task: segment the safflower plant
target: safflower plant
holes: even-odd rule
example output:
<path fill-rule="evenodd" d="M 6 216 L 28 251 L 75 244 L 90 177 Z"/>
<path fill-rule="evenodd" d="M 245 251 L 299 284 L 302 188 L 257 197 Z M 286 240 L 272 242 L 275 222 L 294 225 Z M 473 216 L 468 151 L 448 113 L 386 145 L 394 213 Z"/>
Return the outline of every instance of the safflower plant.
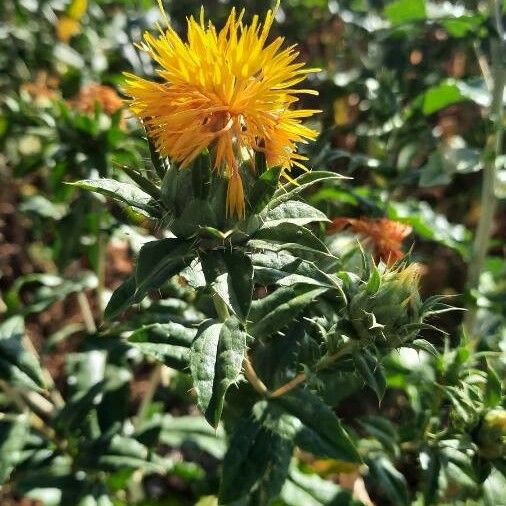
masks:
<path fill-rule="evenodd" d="M 160 29 L 158 35 L 146 34 L 140 47 L 159 65 L 157 82 L 127 73 L 125 89 L 131 110 L 144 125 L 151 152 L 152 170 L 128 172 L 137 186 L 103 180 L 80 181 L 77 185 L 109 196 L 137 209 L 157 222 L 166 237 L 146 243 L 139 252 L 135 272 L 113 294 L 105 311 L 106 319 L 113 320 L 175 276 L 207 307 L 208 316 L 190 328 L 176 322 L 155 325 L 130 335 L 129 341 L 155 358 L 190 375 L 197 404 L 210 425 L 216 429 L 222 421 L 230 439 L 221 477 L 219 504 L 245 503 L 267 504 L 279 494 L 288 475 L 295 447 L 321 458 L 336 459 L 358 469 L 364 459 L 345 427 L 319 394 L 323 374 L 352 375 L 373 389 L 381 401 L 387 386 L 381 360 L 393 350 L 404 346 L 436 352 L 433 347 L 419 336 L 430 315 L 448 309 L 436 298 L 423 303 L 418 292 L 420 269 L 416 263 L 376 264 L 362 252 L 362 267 L 348 272 L 346 262 L 331 254 L 325 243 L 326 214 L 305 203 L 301 196 L 310 186 L 342 178 L 334 173 L 304 168 L 305 157 L 297 152 L 299 143 L 314 140 L 317 134 L 301 122 L 319 111 L 296 109 L 297 95 L 316 91 L 295 88 L 313 69 L 305 69 L 293 47 L 283 50 L 283 38 L 267 41 L 275 13 L 269 10 L 262 24 L 256 15 L 248 26 L 243 12 L 232 11 L 224 27 L 219 31 L 201 15 L 200 21 L 189 17 L 186 42 L 170 26 Z M 297 167 L 302 175 L 292 176 Z"/>

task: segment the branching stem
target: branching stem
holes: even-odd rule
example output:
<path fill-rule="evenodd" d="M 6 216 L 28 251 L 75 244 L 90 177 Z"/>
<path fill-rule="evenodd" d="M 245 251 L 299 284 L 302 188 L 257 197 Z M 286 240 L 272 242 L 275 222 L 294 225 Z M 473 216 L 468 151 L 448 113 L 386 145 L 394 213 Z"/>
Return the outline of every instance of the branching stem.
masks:
<path fill-rule="evenodd" d="M 355 345 L 355 341 L 350 341 L 343 346 L 339 351 L 331 355 L 325 355 L 316 365 L 315 370 L 318 371 L 324 369 L 334 363 L 342 357 L 352 351 Z M 288 382 L 271 393 L 269 397 L 276 398 L 284 395 L 295 388 L 307 379 L 307 373 L 300 373 Z"/>

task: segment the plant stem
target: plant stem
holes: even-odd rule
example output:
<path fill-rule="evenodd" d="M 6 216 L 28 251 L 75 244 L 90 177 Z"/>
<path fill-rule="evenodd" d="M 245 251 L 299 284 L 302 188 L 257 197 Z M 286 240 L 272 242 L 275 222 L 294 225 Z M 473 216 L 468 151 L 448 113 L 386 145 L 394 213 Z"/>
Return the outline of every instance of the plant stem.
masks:
<path fill-rule="evenodd" d="M 242 365 L 244 376 L 254 389 L 263 396 L 268 394 L 268 389 L 256 373 L 247 355 L 246 354 Z M 230 316 L 228 308 L 226 304 L 216 291 L 213 295 L 213 302 L 220 321 L 223 322 L 227 320 Z"/>
<path fill-rule="evenodd" d="M 319 371 L 329 366 L 345 355 L 351 352 L 355 345 L 355 341 L 350 341 L 343 346 L 339 351 L 331 355 L 326 355 L 316 364 L 315 371 Z M 280 387 L 270 394 L 269 397 L 276 398 L 284 395 L 295 388 L 307 379 L 307 373 L 300 373 L 284 385 Z"/>
<path fill-rule="evenodd" d="M 86 294 L 84 292 L 80 292 L 76 295 L 85 326 L 86 330 L 88 334 L 95 334 L 97 330 L 93 316 Z"/>
<path fill-rule="evenodd" d="M 134 426 L 137 428 L 145 417 L 147 411 L 154 397 L 157 388 L 161 380 L 162 376 L 162 372 L 164 365 L 161 363 L 157 363 L 154 367 L 151 373 L 148 383 L 147 389 L 139 407 L 135 421 Z"/>
<path fill-rule="evenodd" d="M 257 375 L 248 357 L 246 356 L 243 361 L 243 372 L 245 377 L 252 386 L 257 392 L 263 396 L 271 396 L 266 386 L 262 381 Z"/>
<path fill-rule="evenodd" d="M 480 276 L 485 262 L 493 227 L 493 222 L 497 200 L 495 193 L 496 167 L 496 159 L 502 154 L 504 139 L 504 109 L 503 100 L 506 83 L 506 66 L 504 62 L 504 55 L 506 51 L 506 44 L 501 19 L 501 11 L 497 1 L 490 0 L 490 7 L 491 13 L 494 18 L 500 40 L 492 42 L 492 55 L 491 76 L 493 80 L 492 99 L 490 110 L 490 118 L 492 122 L 492 132 L 487 146 L 484 153 L 483 176 L 480 206 L 481 210 L 469 261 L 467 280 L 467 291 L 473 291 L 479 288 Z M 474 337 L 477 311 L 476 303 L 467 312 L 464 321 L 464 327 L 467 333 L 471 338 L 472 343 L 477 344 Z"/>
<path fill-rule="evenodd" d="M 24 344 L 27 349 L 38 359 L 41 365 L 44 381 L 51 399 L 57 408 L 63 407 L 64 401 L 54 382 L 53 378 L 47 368 L 43 367 L 41 358 L 39 353 L 33 344 L 33 343 L 26 333 L 24 339 Z"/>
<path fill-rule="evenodd" d="M 107 246 L 107 240 L 105 235 L 101 228 L 102 217 L 101 215 L 98 235 L 98 244 L 97 267 L 97 283 L 96 294 L 97 298 L 98 314 L 97 318 L 100 324 L 103 318 L 104 304 L 105 278 L 106 274 Z"/>

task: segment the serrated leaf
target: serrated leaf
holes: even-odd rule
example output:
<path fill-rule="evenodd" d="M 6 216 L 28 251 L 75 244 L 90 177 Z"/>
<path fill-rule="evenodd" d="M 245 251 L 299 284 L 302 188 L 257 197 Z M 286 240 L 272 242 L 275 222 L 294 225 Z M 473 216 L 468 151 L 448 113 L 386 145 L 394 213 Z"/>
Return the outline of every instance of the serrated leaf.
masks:
<path fill-rule="evenodd" d="M 0 378 L 16 386 L 29 389 L 40 390 L 44 387 L 44 381 L 42 371 L 39 362 L 35 356 L 24 347 L 23 340 L 25 333 L 24 322 L 22 316 L 14 316 L 0 324 Z"/>
<path fill-rule="evenodd" d="M 135 331 L 129 336 L 128 340 L 131 345 L 140 350 L 143 354 L 161 362 L 170 367 L 181 370 L 187 367 L 189 363 L 190 349 L 191 344 L 196 335 L 196 329 L 189 328 L 174 322 L 163 324 L 157 323 L 145 326 Z"/>
<path fill-rule="evenodd" d="M 354 354 L 353 359 L 358 373 L 367 385 L 374 390 L 380 402 L 383 398 L 386 390 L 386 380 L 383 368 L 381 365 L 373 355 L 364 350 L 360 353 Z"/>
<path fill-rule="evenodd" d="M 284 437 L 295 438 L 295 442 L 300 448 L 317 456 L 337 459 L 347 462 L 360 463 L 361 459 L 354 445 L 335 414 L 318 396 L 306 389 L 299 388 L 277 398 L 270 398 L 263 414 L 257 416 L 264 416 L 263 421 L 268 427 Z"/>
<path fill-rule="evenodd" d="M 153 198 L 148 194 L 135 185 L 106 178 L 100 179 L 92 179 L 82 180 L 68 184 L 90 191 L 104 195 L 108 197 L 126 204 L 133 207 L 149 212 L 154 209 L 150 202 Z"/>
<path fill-rule="evenodd" d="M 261 504 L 269 504 L 269 500 L 278 495 L 286 478 L 293 450 L 293 443 L 265 429 L 253 418 L 249 416 L 245 416 L 238 421 L 231 439 L 228 451 L 224 458 L 219 497 L 221 504 L 228 504 L 247 495 L 252 491 L 261 487 L 262 500 Z"/>
<path fill-rule="evenodd" d="M 293 181 L 280 187 L 274 194 L 274 198 L 268 203 L 268 208 L 274 208 L 283 202 L 291 200 L 299 194 L 311 186 L 321 182 L 342 179 L 346 179 L 346 178 L 334 172 L 326 171 L 310 171 L 300 176 Z"/>
<path fill-rule="evenodd" d="M 323 242 L 305 227 L 289 223 L 284 223 L 274 227 L 258 229 L 249 242 L 248 246 L 261 250 L 280 252 L 285 251 L 294 253 L 301 258 L 311 261 L 316 260 L 326 260 L 330 261 L 334 259 Z"/>
<path fill-rule="evenodd" d="M 245 322 L 248 316 L 251 304 L 253 289 L 253 265 L 250 257 L 238 250 L 224 251 L 215 251 L 201 253 L 200 258 L 207 283 L 214 283 L 214 288 L 218 294 L 228 306 L 237 316 L 241 321 Z"/>
<path fill-rule="evenodd" d="M 232 316 L 222 323 L 211 320 L 207 320 L 200 325 L 191 348 L 190 359 L 190 366 L 191 374 L 197 394 L 198 404 L 210 424 L 214 427 L 218 425 L 223 407 L 225 394 L 230 385 L 238 381 L 242 368 L 242 363 L 247 349 L 245 333 L 240 322 L 236 317 Z"/>
<path fill-rule="evenodd" d="M 274 208 L 270 208 L 260 215 L 262 222 L 262 228 L 266 228 L 275 227 L 282 224 L 289 223 L 302 226 L 315 222 L 328 222 L 329 220 L 325 214 L 313 207 L 301 201 L 290 200 L 282 203 Z"/>
<path fill-rule="evenodd" d="M 319 296 L 327 290 L 326 288 L 315 288 L 311 285 L 306 285 L 298 284 L 279 288 L 269 295 L 252 303 L 249 318 L 248 333 L 255 338 L 266 337 L 276 332 L 281 329 L 293 320 L 299 313 Z"/>

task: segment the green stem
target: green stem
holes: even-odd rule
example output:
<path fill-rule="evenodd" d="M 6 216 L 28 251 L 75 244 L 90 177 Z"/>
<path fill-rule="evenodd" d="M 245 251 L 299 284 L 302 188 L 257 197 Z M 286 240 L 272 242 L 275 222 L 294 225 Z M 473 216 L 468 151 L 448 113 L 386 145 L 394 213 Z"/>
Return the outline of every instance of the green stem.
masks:
<path fill-rule="evenodd" d="M 492 100 L 490 111 L 492 130 L 488 145 L 484 152 L 483 177 L 480 208 L 481 212 L 470 256 L 467 279 L 467 288 L 470 292 L 478 289 L 480 277 L 485 261 L 492 232 L 494 216 L 497 202 L 495 191 L 496 169 L 496 158 L 502 154 L 504 141 L 504 112 L 503 99 L 506 82 L 506 66 L 504 62 L 504 55 L 506 48 L 502 27 L 500 19 L 495 19 L 501 39 L 492 45 L 492 61 L 491 72 L 493 81 Z M 476 345 L 475 331 L 477 308 L 474 303 L 467 313 L 464 322 L 464 327 L 472 342 Z M 491 2 L 492 15 L 496 18 L 500 12 L 496 7 L 496 2 Z"/>
<path fill-rule="evenodd" d="M 146 414 L 155 394 L 159 384 L 162 378 L 162 373 L 164 365 L 161 363 L 157 363 L 154 367 L 150 375 L 147 388 L 145 392 L 138 410 L 134 425 L 135 428 L 138 428 L 142 422 L 146 417 Z"/>
<path fill-rule="evenodd" d="M 97 273 L 97 289 L 96 289 L 98 309 L 98 318 L 99 323 L 102 321 L 104 308 L 104 302 L 105 280 L 106 272 L 107 250 L 107 237 L 101 229 L 101 225 L 102 219 L 100 218 L 98 237 Z"/>
<path fill-rule="evenodd" d="M 345 355 L 351 352 L 355 345 L 355 341 L 350 341 L 343 346 L 339 351 L 331 355 L 326 355 L 316 364 L 315 371 L 319 371 L 328 367 Z M 274 398 L 284 395 L 295 388 L 307 379 L 307 373 L 300 373 L 284 385 L 280 387 L 270 394 L 269 397 Z"/>

